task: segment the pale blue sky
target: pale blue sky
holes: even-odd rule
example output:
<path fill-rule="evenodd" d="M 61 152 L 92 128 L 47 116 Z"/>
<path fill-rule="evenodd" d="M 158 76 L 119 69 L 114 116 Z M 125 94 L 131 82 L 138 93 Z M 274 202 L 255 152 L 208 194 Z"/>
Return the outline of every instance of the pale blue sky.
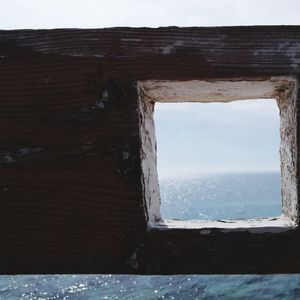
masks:
<path fill-rule="evenodd" d="M 300 0 L 294 0 L 162 0 L 86 0 L 82 1 L 70 0 L 9 0 L 1 2 L 0 19 L 0 29 L 49 28 L 97 28 L 121 26 L 143 27 L 178 26 L 224 26 L 247 25 L 298 25 L 300 20 Z M 209 107 L 201 103 L 202 108 L 198 110 L 187 104 L 178 104 L 169 109 L 160 106 L 157 123 L 160 155 L 159 164 L 162 174 L 172 173 L 177 169 L 188 173 L 192 173 L 199 169 L 211 171 L 234 170 L 268 170 L 279 169 L 278 150 L 279 137 L 278 128 L 278 114 L 275 104 L 269 101 L 260 104 L 243 102 L 243 107 L 237 102 L 217 107 L 215 103 Z M 171 133 L 167 126 L 175 120 L 178 124 L 175 133 Z M 171 160 L 179 161 L 180 157 L 181 163 L 169 165 Z M 219 136 L 214 135 L 219 132 L 221 128 L 227 129 Z M 197 146 L 191 144 L 195 139 L 199 142 Z M 192 122 L 196 122 L 192 129 L 188 127 Z M 255 120 L 253 127 L 250 119 Z M 236 144 L 239 140 L 240 151 Z M 249 139 L 245 140 L 245 131 Z M 223 156 L 226 160 L 218 161 Z M 169 135 L 170 139 L 164 137 Z"/>
<path fill-rule="evenodd" d="M 273 171 L 279 171 L 280 166 L 279 151 L 280 134 L 279 129 L 279 111 L 275 100 L 246 100 L 227 103 L 179 103 L 174 104 L 168 103 L 157 103 L 155 109 L 155 120 L 158 154 L 158 170 L 160 178 L 167 177 L 190 176 L 201 173 Z"/>

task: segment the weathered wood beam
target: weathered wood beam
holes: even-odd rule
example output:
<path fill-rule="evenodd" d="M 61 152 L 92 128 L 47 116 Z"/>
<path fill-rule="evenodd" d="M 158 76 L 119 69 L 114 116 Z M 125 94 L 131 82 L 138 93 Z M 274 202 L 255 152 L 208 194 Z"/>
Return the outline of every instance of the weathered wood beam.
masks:
<path fill-rule="evenodd" d="M 30 30 L 0 31 L 0 273 L 162 273 L 237 273 L 300 272 L 299 229 L 275 234 L 267 233 L 262 234 L 235 232 L 223 234 L 216 230 L 207 235 L 199 234 L 199 230 L 160 230 L 148 227 L 147 210 L 142 180 L 141 121 L 138 82 L 169 81 L 173 84 L 179 81 L 226 79 L 234 84 L 235 80 L 251 78 L 264 81 L 276 76 L 300 77 L 300 26 L 254 26 L 248 27 L 182 28 L 172 27 L 152 29 L 139 28 Z M 293 143 L 289 142 L 294 167 L 286 166 L 295 180 L 294 189 L 298 200 L 299 162 L 299 95 L 291 108 L 295 115 L 286 110 L 293 139 Z M 298 212 L 298 202 L 293 201 L 294 212 Z M 163 94 L 169 97 L 167 85 Z M 196 91 L 195 97 L 203 94 Z"/>
<path fill-rule="evenodd" d="M 32 30 L 0 31 L 0 37 L 1 49 L 0 54 L 1 69 L 6 71 L 8 76 L 17 68 L 23 68 L 30 62 L 34 68 L 27 76 L 34 72 L 41 72 L 41 77 L 46 71 L 54 70 L 58 73 L 63 71 L 61 61 L 77 67 L 97 64 L 99 78 L 107 78 L 156 79 L 190 79 L 197 78 L 247 75 L 276 75 L 299 74 L 300 58 L 300 26 L 251 26 L 247 27 L 184 28 L 170 27 L 153 29 L 145 28 L 80 29 Z M 45 61 L 47 56 L 48 65 L 41 64 L 41 60 Z M 15 60 L 14 67 L 6 62 Z"/>

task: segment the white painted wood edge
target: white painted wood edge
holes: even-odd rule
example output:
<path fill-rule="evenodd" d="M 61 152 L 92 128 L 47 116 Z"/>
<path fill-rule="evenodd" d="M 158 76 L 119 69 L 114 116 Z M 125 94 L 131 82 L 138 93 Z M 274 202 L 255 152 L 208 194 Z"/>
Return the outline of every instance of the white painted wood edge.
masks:
<path fill-rule="evenodd" d="M 244 78 L 228 79 L 200 80 L 179 81 L 161 80 L 153 80 L 139 81 L 140 88 L 152 99 L 156 102 L 200 102 L 204 103 L 215 102 L 228 102 L 240 100 L 263 99 L 276 99 L 278 96 L 278 90 L 285 89 L 289 89 L 295 85 L 295 79 L 287 76 L 273 76 L 265 79 L 256 78 L 242 79 Z"/>
<path fill-rule="evenodd" d="M 238 219 L 218 220 L 214 221 L 194 220 L 183 221 L 181 220 L 173 220 L 167 219 L 162 221 L 156 222 L 149 224 L 149 230 L 167 230 L 174 229 L 178 230 L 183 229 L 189 229 L 199 230 L 199 234 L 207 234 L 211 233 L 213 229 L 217 229 L 219 231 L 223 233 L 246 231 L 259 234 L 266 233 L 279 233 L 284 232 L 289 230 L 293 230 L 297 229 L 296 223 L 292 221 L 288 218 L 284 216 L 277 217 L 264 218 L 250 219 Z"/>

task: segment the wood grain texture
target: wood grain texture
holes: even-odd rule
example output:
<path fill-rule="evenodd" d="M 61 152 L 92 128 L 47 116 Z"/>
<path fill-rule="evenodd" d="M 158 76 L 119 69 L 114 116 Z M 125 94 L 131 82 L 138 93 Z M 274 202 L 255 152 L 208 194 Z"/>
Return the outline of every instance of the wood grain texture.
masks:
<path fill-rule="evenodd" d="M 49 71 L 54 70 L 62 75 L 65 63 L 76 72 L 82 68 L 86 69 L 90 67 L 98 69 L 98 81 L 100 77 L 142 79 L 184 79 L 241 75 L 272 75 L 299 74 L 300 54 L 300 26 L 251 26 L 249 27 L 181 28 L 171 27 L 154 29 L 146 28 L 128 28 L 94 29 L 32 30 L 0 31 L 1 51 L 1 69 L 7 72 L 8 79 L 17 68 L 22 73 L 24 79 L 39 71 L 41 81 Z M 35 69 L 28 73 L 24 70 L 25 64 L 31 64 Z M 73 83 L 77 82 L 75 74 L 69 73 L 72 78 Z M 15 64 L 5 63 L 14 60 Z"/>
<path fill-rule="evenodd" d="M 300 26 L 272 26 L 266 27 L 180 28 L 173 27 L 153 29 L 139 28 L 32 30 L 0 31 L 0 273 L 177 273 L 300 272 L 298 231 L 277 235 L 253 235 L 243 234 L 199 236 L 195 231 L 184 232 L 173 230 L 165 232 L 153 231 L 148 232 L 142 191 L 138 105 L 138 98 L 135 80 L 198 80 L 254 76 L 298 76 L 300 72 Z M 297 121 L 299 117 L 299 98 L 297 104 Z"/>
<path fill-rule="evenodd" d="M 18 98 L 1 98 L 2 111 L 3 115 L 0 126 L 2 132 L 0 142 L 0 234 L 1 238 L 0 259 L 2 273 L 101 272 L 133 271 L 133 266 L 127 264 L 128 259 L 142 240 L 146 229 L 145 217 L 141 200 L 141 185 L 139 179 L 139 150 L 138 119 L 136 114 L 137 100 L 136 90 L 132 82 L 124 83 L 114 80 L 100 88 L 95 96 L 81 93 L 81 101 L 74 104 L 68 101 L 69 86 L 62 92 L 54 96 L 49 103 L 46 96 L 32 95 L 28 101 Z M 26 83 L 34 89 L 33 83 Z M 69 82 L 67 77 L 61 80 Z M 23 106 L 17 101 L 24 102 Z"/>

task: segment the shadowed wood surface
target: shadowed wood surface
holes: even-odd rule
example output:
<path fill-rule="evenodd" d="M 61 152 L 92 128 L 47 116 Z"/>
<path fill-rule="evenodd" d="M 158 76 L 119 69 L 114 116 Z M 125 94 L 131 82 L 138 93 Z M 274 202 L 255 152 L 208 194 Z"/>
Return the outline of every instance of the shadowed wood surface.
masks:
<path fill-rule="evenodd" d="M 240 232 L 224 233 L 220 230 L 215 229 L 211 229 L 209 234 L 202 234 L 200 230 L 177 230 L 171 229 L 167 231 L 161 230 L 152 230 L 148 242 L 142 261 L 148 261 L 148 265 L 145 267 L 149 273 L 160 274 L 225 274 L 223 273 L 242 274 L 295 273 L 299 273 L 300 267 L 299 250 L 300 252 L 299 230 L 282 233 L 273 233 L 255 234 L 247 232 Z"/>
<path fill-rule="evenodd" d="M 118 77 L 134 79 L 185 79 L 245 75 L 276 75 L 299 74 L 300 54 L 300 26 L 252 26 L 248 27 L 183 28 L 171 27 L 154 29 L 144 28 L 81 29 L 0 31 L 1 47 L 0 54 L 1 69 L 6 72 L 7 79 L 10 80 L 17 68 L 24 83 L 37 72 L 40 72 L 40 80 L 44 80 L 51 71 L 57 72 L 56 79 L 51 78 L 50 82 L 44 82 L 45 86 L 50 87 L 59 82 L 60 76 L 70 76 L 68 84 L 87 84 L 77 73 L 86 78 L 89 74 L 84 74 L 83 70 L 89 70 L 90 80 L 98 81 L 102 78 L 114 78 Z M 55 86 L 58 90 L 66 87 L 66 81 L 65 84 Z M 32 86 L 27 86 L 26 93 L 34 91 Z M 32 69 L 29 73 L 26 67 L 30 64 Z"/>
<path fill-rule="evenodd" d="M 298 76 L 300 72 L 300 26 L 273 26 L 265 27 L 182 28 L 171 27 L 154 29 L 140 28 L 33 30 L 0 31 L 0 240 L 0 273 L 151 273 L 300 272 L 298 231 L 281 234 L 259 235 L 243 233 L 200 235 L 195 231 L 148 231 L 144 205 L 141 169 L 138 104 L 138 98 L 135 80 L 183 80 L 259 76 L 263 78 L 276 75 Z"/>
<path fill-rule="evenodd" d="M 146 226 L 141 198 L 141 185 L 139 179 L 139 150 L 138 119 L 136 114 L 137 98 L 134 83 L 127 83 L 124 87 L 120 81 L 111 81 L 93 94 L 81 92 L 81 87 L 74 86 L 73 92 L 68 86 L 58 92 L 49 99 L 43 92 L 32 95 L 26 100 L 21 97 L 1 98 L 2 113 L 0 125 L 1 130 L 0 149 L 0 234 L 1 238 L 0 259 L 2 273 L 27 272 L 113 272 L 132 270 L 132 266 L 127 266 L 127 260 L 135 250 L 137 242 L 142 242 Z M 81 97 L 79 102 L 72 104 L 72 95 L 76 89 Z M 39 80 L 39 72 L 26 85 L 31 86 L 34 92 L 34 82 Z M 68 84 L 69 77 L 60 79 Z M 90 260 L 98 262 L 91 265 Z M 49 88 L 49 96 L 53 89 Z"/>

